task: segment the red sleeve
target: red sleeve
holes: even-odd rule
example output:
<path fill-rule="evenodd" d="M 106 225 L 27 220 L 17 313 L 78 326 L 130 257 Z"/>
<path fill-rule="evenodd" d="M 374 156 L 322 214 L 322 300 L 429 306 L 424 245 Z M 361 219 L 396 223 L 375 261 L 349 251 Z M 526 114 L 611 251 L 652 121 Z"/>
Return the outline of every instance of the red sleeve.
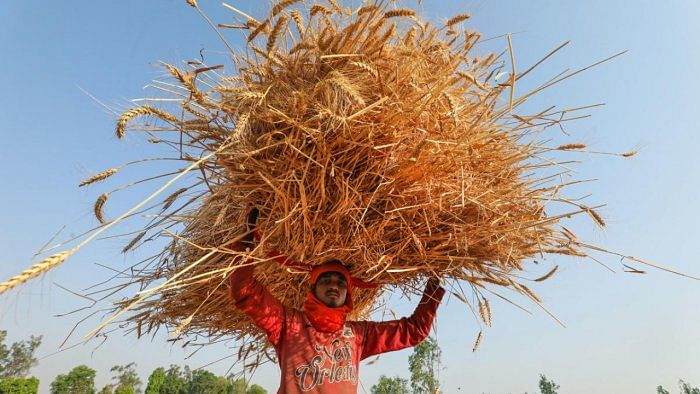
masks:
<path fill-rule="evenodd" d="M 251 318 L 258 327 L 264 331 L 272 345 L 277 349 L 280 345 L 284 323 L 285 310 L 283 305 L 261 284 L 254 277 L 254 266 L 249 265 L 237 269 L 230 274 L 228 279 L 229 283 L 229 293 L 235 306 L 238 310 Z"/>
<path fill-rule="evenodd" d="M 428 287 L 415 311 L 410 317 L 392 321 L 382 322 L 363 322 L 364 328 L 364 338 L 362 346 L 361 360 L 377 354 L 398 350 L 418 345 L 429 335 L 437 309 L 445 292 L 442 287 Z"/>

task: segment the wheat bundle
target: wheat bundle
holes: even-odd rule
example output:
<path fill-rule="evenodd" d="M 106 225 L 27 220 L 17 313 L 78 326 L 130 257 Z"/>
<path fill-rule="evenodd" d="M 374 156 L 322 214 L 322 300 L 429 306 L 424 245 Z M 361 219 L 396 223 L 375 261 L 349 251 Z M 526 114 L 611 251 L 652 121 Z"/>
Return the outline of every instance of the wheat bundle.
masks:
<path fill-rule="evenodd" d="M 169 144 L 179 150 L 188 168 L 201 171 L 201 182 L 177 190 L 155 207 L 161 213 L 123 249 L 129 251 L 156 237 L 169 236 L 173 239 L 159 254 L 132 271 L 128 283 L 137 283 L 142 291 L 116 305 L 115 314 L 93 333 L 121 316 L 140 335 L 166 325 L 178 335 L 201 334 L 213 339 L 226 335 L 254 336 L 246 353 L 265 349 L 264 339 L 246 317 L 234 311 L 227 296 L 226 276 L 242 264 L 256 264 L 256 276 L 284 305 L 300 308 L 308 288 L 306 271 L 298 268 L 337 258 L 349 266 L 353 275 L 378 287 L 356 291 L 354 318 L 364 317 L 375 306 L 381 291 L 389 287 L 411 292 L 429 275 L 467 284 L 476 294 L 482 319 L 490 325 L 490 311 L 482 290 L 489 286 L 506 286 L 538 302 L 537 296 L 518 278 L 533 260 L 552 253 L 585 257 L 588 247 L 559 222 L 578 213 L 588 214 L 599 226 L 605 224 L 593 209 L 561 196 L 568 170 L 547 154 L 553 151 L 581 150 L 579 143 L 547 148 L 536 136 L 546 127 L 564 122 L 567 111 L 547 110 L 527 117 L 514 112 L 531 95 L 513 96 L 515 82 L 526 73 L 505 72 L 502 56 L 472 54 L 480 34 L 460 27 L 468 15 L 456 15 L 441 26 L 434 26 L 407 9 L 389 9 L 383 1 L 371 1 L 357 9 L 344 9 L 334 1 L 299 8 L 298 0 L 277 3 L 264 21 L 247 17 L 248 44 L 244 55 L 232 55 L 236 66 L 234 75 L 222 75 L 222 66 L 165 67 L 175 80 L 172 91 L 179 100 L 176 112 L 150 106 L 134 107 L 119 118 L 115 134 L 122 139 L 137 118 L 159 119 L 163 127 L 146 129 L 153 137 L 151 142 Z M 248 252 L 234 249 L 246 214 L 254 206 L 260 210 L 258 246 Z M 547 203 L 560 203 L 572 209 L 548 216 Z M 101 223 L 108 192 L 98 198 L 95 211 Z M 88 184 L 116 174 L 114 169 L 84 181 Z M 273 257 L 280 253 L 295 264 L 286 266 Z M 555 268 L 535 281 L 550 278 Z"/>

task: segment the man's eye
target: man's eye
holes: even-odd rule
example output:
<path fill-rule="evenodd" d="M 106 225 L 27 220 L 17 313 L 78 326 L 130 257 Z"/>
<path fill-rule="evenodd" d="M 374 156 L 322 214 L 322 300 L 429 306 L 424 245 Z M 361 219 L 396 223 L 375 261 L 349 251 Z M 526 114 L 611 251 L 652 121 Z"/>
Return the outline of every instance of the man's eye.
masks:
<path fill-rule="evenodd" d="M 344 281 L 339 281 L 338 284 L 338 286 L 343 288 L 347 287 L 347 283 Z"/>

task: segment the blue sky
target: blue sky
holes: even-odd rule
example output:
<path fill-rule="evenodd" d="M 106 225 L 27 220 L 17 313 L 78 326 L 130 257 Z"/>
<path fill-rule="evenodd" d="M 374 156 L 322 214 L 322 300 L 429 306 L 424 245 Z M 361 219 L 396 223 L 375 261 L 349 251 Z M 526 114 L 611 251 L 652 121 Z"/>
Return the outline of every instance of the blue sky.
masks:
<path fill-rule="evenodd" d="M 625 49 L 626 55 L 578 76 L 534 98 L 527 108 L 573 107 L 604 102 L 605 106 L 591 111 L 593 117 L 568 125 L 569 142 L 584 142 L 593 150 L 621 152 L 641 147 L 639 155 L 625 160 L 607 156 L 581 155 L 583 163 L 576 168 L 581 178 L 598 178 L 597 182 L 573 191 L 593 194 L 590 205 L 608 204 L 602 212 L 609 225 L 603 232 L 582 221 L 571 223 L 584 240 L 697 275 L 698 214 L 696 204 L 700 195 L 697 117 L 700 59 L 700 3 L 695 1 L 439 1 L 424 0 L 425 15 L 439 20 L 464 11 L 473 15 L 466 25 L 489 38 L 512 32 L 517 65 L 521 71 L 561 43 L 569 39 L 573 43 L 521 83 L 522 91 L 567 69 L 584 66 Z M 154 153 L 137 137 L 118 142 L 113 135 L 115 116 L 94 102 L 80 87 L 118 112 L 129 107 L 129 100 L 155 94 L 142 88 L 162 73 L 158 61 L 174 63 L 198 57 L 202 48 L 210 59 L 224 59 L 225 48 L 201 18 L 181 0 L 91 2 L 68 0 L 59 2 L 7 1 L 0 3 L 0 73 L 4 81 L 0 104 L 0 178 L 3 186 L 0 196 L 0 277 L 8 279 L 31 264 L 34 252 L 65 224 L 65 234 L 79 233 L 95 224 L 91 212 L 95 197 L 120 181 L 84 190 L 76 185 L 90 174 Z M 442 384 L 445 393 L 520 393 L 536 391 L 538 374 L 543 373 L 560 383 L 562 393 L 651 393 L 659 383 L 673 390 L 679 377 L 700 386 L 700 283 L 651 269 L 644 276 L 621 273 L 618 259 L 608 257 L 604 260 L 618 271 L 615 275 L 588 261 L 559 259 L 560 273 L 535 289 L 567 328 L 560 327 L 537 308 L 524 302 L 532 316 L 494 299 L 494 327 L 486 331 L 480 351 L 470 352 L 479 327 L 465 307 L 454 299 L 440 307 L 436 326 L 439 343 L 443 350 Z M 0 329 L 8 330 L 10 342 L 35 334 L 45 335 L 40 364 L 34 371 L 45 393 L 54 377 L 83 362 L 98 370 L 97 384 L 107 383 L 111 365 L 136 361 L 143 381 L 153 368 L 177 363 L 200 367 L 231 353 L 225 346 L 209 347 L 186 361 L 187 351 L 169 346 L 164 335 L 138 341 L 115 331 L 100 349 L 95 341 L 52 356 L 78 316 L 54 317 L 86 304 L 53 284 L 79 289 L 109 276 L 97 263 L 126 268 L 137 255 L 120 255 L 124 239 L 109 239 L 92 244 L 48 275 L 0 298 Z M 361 380 L 368 391 L 380 374 L 407 376 L 408 350 L 382 356 L 377 364 L 361 367 Z M 215 1 L 199 0 L 203 8 L 215 22 L 229 22 L 234 15 Z M 273 392 L 279 376 L 275 366 L 263 367 L 253 379 Z M 230 3 L 256 16 L 268 9 L 256 1 L 238 0 Z M 125 198 L 111 201 L 107 211 L 114 217 L 134 202 Z M 410 314 L 415 301 L 391 300 L 400 314 Z M 498 39 L 484 44 L 484 49 L 506 49 L 506 40 Z M 222 374 L 230 365 L 225 361 L 207 367 Z M 132 167 L 126 175 L 138 178 L 140 167 Z M 235 46 L 241 43 L 240 35 L 228 34 Z M 78 330 L 82 334 L 93 327 L 87 324 Z"/>

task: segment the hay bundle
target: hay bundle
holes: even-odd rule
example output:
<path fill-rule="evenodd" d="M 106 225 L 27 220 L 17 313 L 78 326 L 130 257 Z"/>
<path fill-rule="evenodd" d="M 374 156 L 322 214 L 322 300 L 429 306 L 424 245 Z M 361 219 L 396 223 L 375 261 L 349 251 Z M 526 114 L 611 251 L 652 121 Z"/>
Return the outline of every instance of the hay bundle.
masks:
<path fill-rule="evenodd" d="M 138 283 L 143 291 L 116 305 L 116 314 L 104 324 L 123 316 L 139 336 L 165 325 L 180 335 L 202 334 L 214 341 L 222 335 L 254 336 L 246 352 L 265 350 L 264 339 L 247 318 L 231 308 L 224 278 L 244 262 L 256 264 L 258 279 L 285 305 L 300 308 L 307 289 L 305 272 L 279 265 L 270 255 L 277 250 L 296 262 L 311 266 L 333 258 L 346 262 L 355 276 L 379 287 L 356 292 L 354 319 L 366 315 L 387 286 L 412 293 L 427 275 L 467 283 L 476 294 L 484 322 L 490 325 L 490 310 L 480 291 L 488 285 L 509 287 L 537 301 L 537 295 L 515 278 L 536 257 L 551 254 L 586 256 L 585 245 L 559 223 L 561 218 L 586 212 L 602 227 L 603 222 L 593 209 L 560 196 L 566 171 L 547 172 L 559 164 L 545 156 L 552 150 L 581 150 L 583 145 L 542 146 L 532 134 L 563 120 L 565 112 L 549 110 L 532 116 L 513 115 L 513 110 L 530 96 L 513 97 L 514 83 L 522 74 L 500 72 L 504 65 L 500 55 L 476 56 L 472 52 L 480 34 L 459 27 L 469 16 L 457 15 L 442 26 L 434 26 L 405 9 L 390 9 L 378 0 L 356 9 L 344 9 L 333 1 L 295 10 L 297 1 L 282 1 L 263 21 L 247 17 L 248 43 L 246 55 L 235 55 L 236 73 L 229 77 L 220 73 L 221 66 L 194 65 L 188 68 L 166 66 L 178 87 L 173 92 L 180 100 L 176 111 L 142 105 L 126 112 L 118 119 L 116 134 L 122 139 L 135 118 L 158 118 L 162 127 L 140 129 L 154 135 L 151 142 L 173 145 L 189 166 L 179 174 L 195 169 L 201 171 L 201 182 L 176 190 L 156 208 L 160 214 L 123 249 L 129 251 L 158 236 L 173 237 L 161 253 L 133 269 L 128 283 Z M 243 219 L 251 206 L 260 209 L 258 246 L 250 252 L 235 251 L 232 245 L 240 238 Z M 557 201 L 573 208 L 549 217 L 544 204 Z M 108 192 L 97 200 L 95 211 L 100 223 Z M 84 185 L 115 175 L 116 168 L 87 180 Z"/>

